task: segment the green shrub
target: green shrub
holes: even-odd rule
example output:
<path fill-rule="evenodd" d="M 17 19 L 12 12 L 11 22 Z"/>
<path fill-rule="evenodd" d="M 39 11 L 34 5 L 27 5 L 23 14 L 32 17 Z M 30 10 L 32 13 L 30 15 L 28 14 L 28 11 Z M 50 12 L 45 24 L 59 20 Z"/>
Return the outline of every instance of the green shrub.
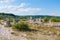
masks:
<path fill-rule="evenodd" d="M 13 28 L 20 30 L 28 30 L 29 28 L 28 24 L 23 22 L 19 23 L 17 23 L 13 25 Z"/>
<path fill-rule="evenodd" d="M 12 22 L 13 22 L 13 19 L 15 18 L 9 18 L 9 21 Z"/>

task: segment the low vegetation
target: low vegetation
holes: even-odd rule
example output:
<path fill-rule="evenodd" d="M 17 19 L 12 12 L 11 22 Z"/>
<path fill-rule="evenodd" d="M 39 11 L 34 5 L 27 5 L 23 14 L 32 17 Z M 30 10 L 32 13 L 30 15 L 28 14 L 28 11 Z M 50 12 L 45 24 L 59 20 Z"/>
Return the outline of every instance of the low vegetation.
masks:
<path fill-rule="evenodd" d="M 17 23 L 13 25 L 13 28 L 19 30 L 28 30 L 29 28 L 28 24 L 23 22 L 19 22 L 21 23 Z"/>

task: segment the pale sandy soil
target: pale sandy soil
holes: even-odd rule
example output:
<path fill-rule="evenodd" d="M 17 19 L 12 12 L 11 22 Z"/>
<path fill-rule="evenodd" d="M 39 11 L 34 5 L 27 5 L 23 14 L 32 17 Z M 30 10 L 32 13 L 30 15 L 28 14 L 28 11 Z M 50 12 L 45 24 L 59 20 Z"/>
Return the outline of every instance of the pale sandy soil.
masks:
<path fill-rule="evenodd" d="M 43 34 L 45 33 L 40 31 L 36 31 L 34 32 L 35 31 L 29 32 L 30 31 L 25 32 L 19 31 L 12 31 L 12 29 L 4 27 L 3 25 L 0 25 L 0 40 L 60 40 L 60 35 L 55 35 L 57 34 L 53 35 L 52 33 L 48 34 L 49 33 L 45 34 Z M 13 32 L 12 34 L 10 33 Z"/>
<path fill-rule="evenodd" d="M 46 35 L 40 32 L 20 32 L 16 33 L 14 36 L 13 35 L 11 40 L 60 40 L 60 36 L 58 35 L 54 35 L 50 34 L 52 35 L 47 35 L 46 33 Z M 17 36 L 17 34 L 18 34 L 18 35 Z"/>

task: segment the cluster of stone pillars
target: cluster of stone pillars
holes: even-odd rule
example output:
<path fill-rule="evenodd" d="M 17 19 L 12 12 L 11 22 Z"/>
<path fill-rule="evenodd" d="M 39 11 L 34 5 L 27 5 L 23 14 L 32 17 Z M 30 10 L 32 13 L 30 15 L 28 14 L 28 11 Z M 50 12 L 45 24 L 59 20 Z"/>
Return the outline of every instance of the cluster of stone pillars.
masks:
<path fill-rule="evenodd" d="M 11 23 L 9 19 L 5 22 L 5 26 L 7 27 L 11 27 Z M 16 24 L 18 21 L 18 19 L 14 19 L 13 22 L 13 24 Z"/>

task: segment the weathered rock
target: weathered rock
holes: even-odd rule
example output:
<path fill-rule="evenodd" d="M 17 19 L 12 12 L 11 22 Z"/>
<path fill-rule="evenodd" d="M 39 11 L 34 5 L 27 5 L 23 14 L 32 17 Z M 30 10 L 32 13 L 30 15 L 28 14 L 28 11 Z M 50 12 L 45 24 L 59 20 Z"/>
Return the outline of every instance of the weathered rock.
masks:
<path fill-rule="evenodd" d="M 15 25 L 19 20 L 18 19 L 14 19 L 13 21 Z"/>
<path fill-rule="evenodd" d="M 10 21 L 6 21 L 5 26 L 10 27 L 11 26 Z"/>

